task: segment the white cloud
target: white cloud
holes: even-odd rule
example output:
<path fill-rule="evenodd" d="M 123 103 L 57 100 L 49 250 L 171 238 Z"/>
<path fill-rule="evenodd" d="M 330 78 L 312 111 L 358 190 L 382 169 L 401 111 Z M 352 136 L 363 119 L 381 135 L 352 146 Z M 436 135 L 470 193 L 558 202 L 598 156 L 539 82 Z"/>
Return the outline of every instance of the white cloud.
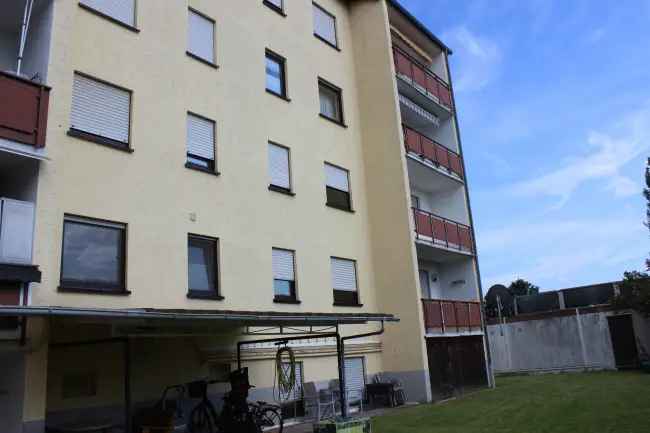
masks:
<path fill-rule="evenodd" d="M 444 33 L 442 39 L 447 41 L 455 53 L 453 57 L 458 69 L 455 73 L 455 91 L 460 92 L 471 92 L 480 90 L 489 84 L 498 74 L 502 59 L 501 50 L 496 43 L 486 38 L 476 35 L 464 26 L 458 26 Z"/>
<path fill-rule="evenodd" d="M 605 189 L 613 192 L 618 196 L 627 196 L 639 191 L 635 183 L 621 173 L 624 166 L 631 161 L 639 157 L 650 148 L 650 109 L 646 108 L 630 114 L 619 124 L 614 133 L 608 134 L 590 131 L 587 141 L 590 151 L 584 155 L 570 157 L 562 163 L 559 168 L 537 177 L 517 183 L 510 188 L 510 192 L 516 196 L 526 197 L 547 196 L 559 198 L 556 208 L 561 207 L 568 201 L 575 190 L 587 181 L 602 179 L 606 181 Z"/>
<path fill-rule="evenodd" d="M 647 229 L 642 223 L 642 215 L 615 215 L 603 218 L 555 220 L 516 224 L 484 232 L 478 232 L 479 258 L 484 269 L 484 280 L 485 290 L 495 283 L 506 284 L 520 277 L 531 281 L 546 289 L 575 285 L 577 280 L 586 283 L 598 282 L 600 272 L 605 272 L 613 278 L 621 277 L 623 271 L 629 268 L 641 268 L 647 253 Z"/>

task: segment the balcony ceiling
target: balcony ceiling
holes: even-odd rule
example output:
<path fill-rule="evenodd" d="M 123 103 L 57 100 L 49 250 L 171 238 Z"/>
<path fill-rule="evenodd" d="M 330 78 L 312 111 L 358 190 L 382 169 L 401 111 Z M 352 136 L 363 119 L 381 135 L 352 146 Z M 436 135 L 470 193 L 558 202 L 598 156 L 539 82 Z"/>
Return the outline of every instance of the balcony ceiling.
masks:
<path fill-rule="evenodd" d="M 409 176 L 409 180 L 412 186 L 421 191 L 432 193 L 437 193 L 449 191 L 453 191 L 459 188 L 462 188 L 464 184 L 459 180 L 448 174 L 445 174 L 446 168 L 433 168 L 422 162 L 416 157 L 407 156 L 407 160 Z"/>
<path fill-rule="evenodd" d="M 7 33 L 19 33 L 22 22 L 26 0 L 1 0 L 2 3 L 0 15 L 0 32 Z M 40 13 L 52 0 L 34 0 L 34 5 L 32 15 L 32 19 Z"/>

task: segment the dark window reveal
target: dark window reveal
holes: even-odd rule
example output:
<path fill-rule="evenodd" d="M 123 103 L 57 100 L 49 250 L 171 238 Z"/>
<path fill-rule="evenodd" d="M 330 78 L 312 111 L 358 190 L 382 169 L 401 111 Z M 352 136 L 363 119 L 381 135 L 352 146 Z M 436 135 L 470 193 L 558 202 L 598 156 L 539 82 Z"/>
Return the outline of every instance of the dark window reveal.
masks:
<path fill-rule="evenodd" d="M 278 96 L 285 98 L 287 97 L 285 72 L 286 66 L 286 60 L 282 57 L 268 50 L 266 52 L 266 90 Z"/>
<path fill-rule="evenodd" d="M 338 209 L 350 211 L 352 210 L 349 184 L 349 175 L 347 170 L 325 163 L 327 205 Z"/>
<path fill-rule="evenodd" d="M 61 270 L 61 289 L 67 289 L 92 290 L 102 292 L 126 292 L 125 283 L 126 232 L 126 225 L 71 216 L 66 216 L 64 222 L 62 263 Z"/>
<path fill-rule="evenodd" d="M 188 235 L 188 284 L 190 297 L 204 297 L 213 298 L 218 297 L 218 261 L 217 257 L 218 249 L 218 240 L 202 236 Z"/>
<path fill-rule="evenodd" d="M 319 84 L 320 115 L 339 124 L 343 124 L 343 113 L 341 89 L 319 78 L 318 86 Z"/>

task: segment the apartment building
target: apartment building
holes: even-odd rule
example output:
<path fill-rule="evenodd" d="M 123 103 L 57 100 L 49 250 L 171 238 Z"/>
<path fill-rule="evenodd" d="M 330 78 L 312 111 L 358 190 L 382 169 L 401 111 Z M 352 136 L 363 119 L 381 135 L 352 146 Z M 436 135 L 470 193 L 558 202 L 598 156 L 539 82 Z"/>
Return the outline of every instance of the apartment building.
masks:
<path fill-rule="evenodd" d="M 448 63 L 449 49 L 394 0 L 280 0 L 156 2 L 144 0 L 10 1 L 0 15 L 0 195 L 2 204 L 0 242 L 0 418 L 9 431 L 43 432 L 46 426 L 100 414 L 130 429 L 129 418 L 158 399 L 164 387 L 205 377 L 220 377 L 237 363 L 237 343 L 271 336 L 290 339 L 298 360 L 299 387 L 288 397 L 273 393 L 275 344 L 257 343 L 241 347 L 241 362 L 249 368 L 257 398 L 299 401 L 303 382 L 327 388 L 332 379 L 343 378 L 344 394 L 362 391 L 375 375 L 402 382 L 410 401 L 431 401 L 463 387 L 490 383 L 480 304 L 480 284 L 468 192 Z M 216 401 L 226 389 L 219 384 L 210 389 Z"/>

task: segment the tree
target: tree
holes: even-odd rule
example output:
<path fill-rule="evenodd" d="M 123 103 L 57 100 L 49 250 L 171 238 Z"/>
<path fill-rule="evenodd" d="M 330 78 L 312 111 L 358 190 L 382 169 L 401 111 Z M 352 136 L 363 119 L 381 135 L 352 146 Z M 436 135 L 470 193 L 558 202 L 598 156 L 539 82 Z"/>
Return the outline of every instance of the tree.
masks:
<path fill-rule="evenodd" d="M 650 274 L 634 271 L 629 272 L 625 272 L 623 281 L 619 285 L 619 294 L 613 298 L 612 304 L 615 308 L 624 309 L 633 309 L 650 318 Z"/>
<path fill-rule="evenodd" d="M 513 296 L 521 296 L 539 294 L 539 287 L 523 279 L 519 278 L 511 283 L 508 289 Z"/>

